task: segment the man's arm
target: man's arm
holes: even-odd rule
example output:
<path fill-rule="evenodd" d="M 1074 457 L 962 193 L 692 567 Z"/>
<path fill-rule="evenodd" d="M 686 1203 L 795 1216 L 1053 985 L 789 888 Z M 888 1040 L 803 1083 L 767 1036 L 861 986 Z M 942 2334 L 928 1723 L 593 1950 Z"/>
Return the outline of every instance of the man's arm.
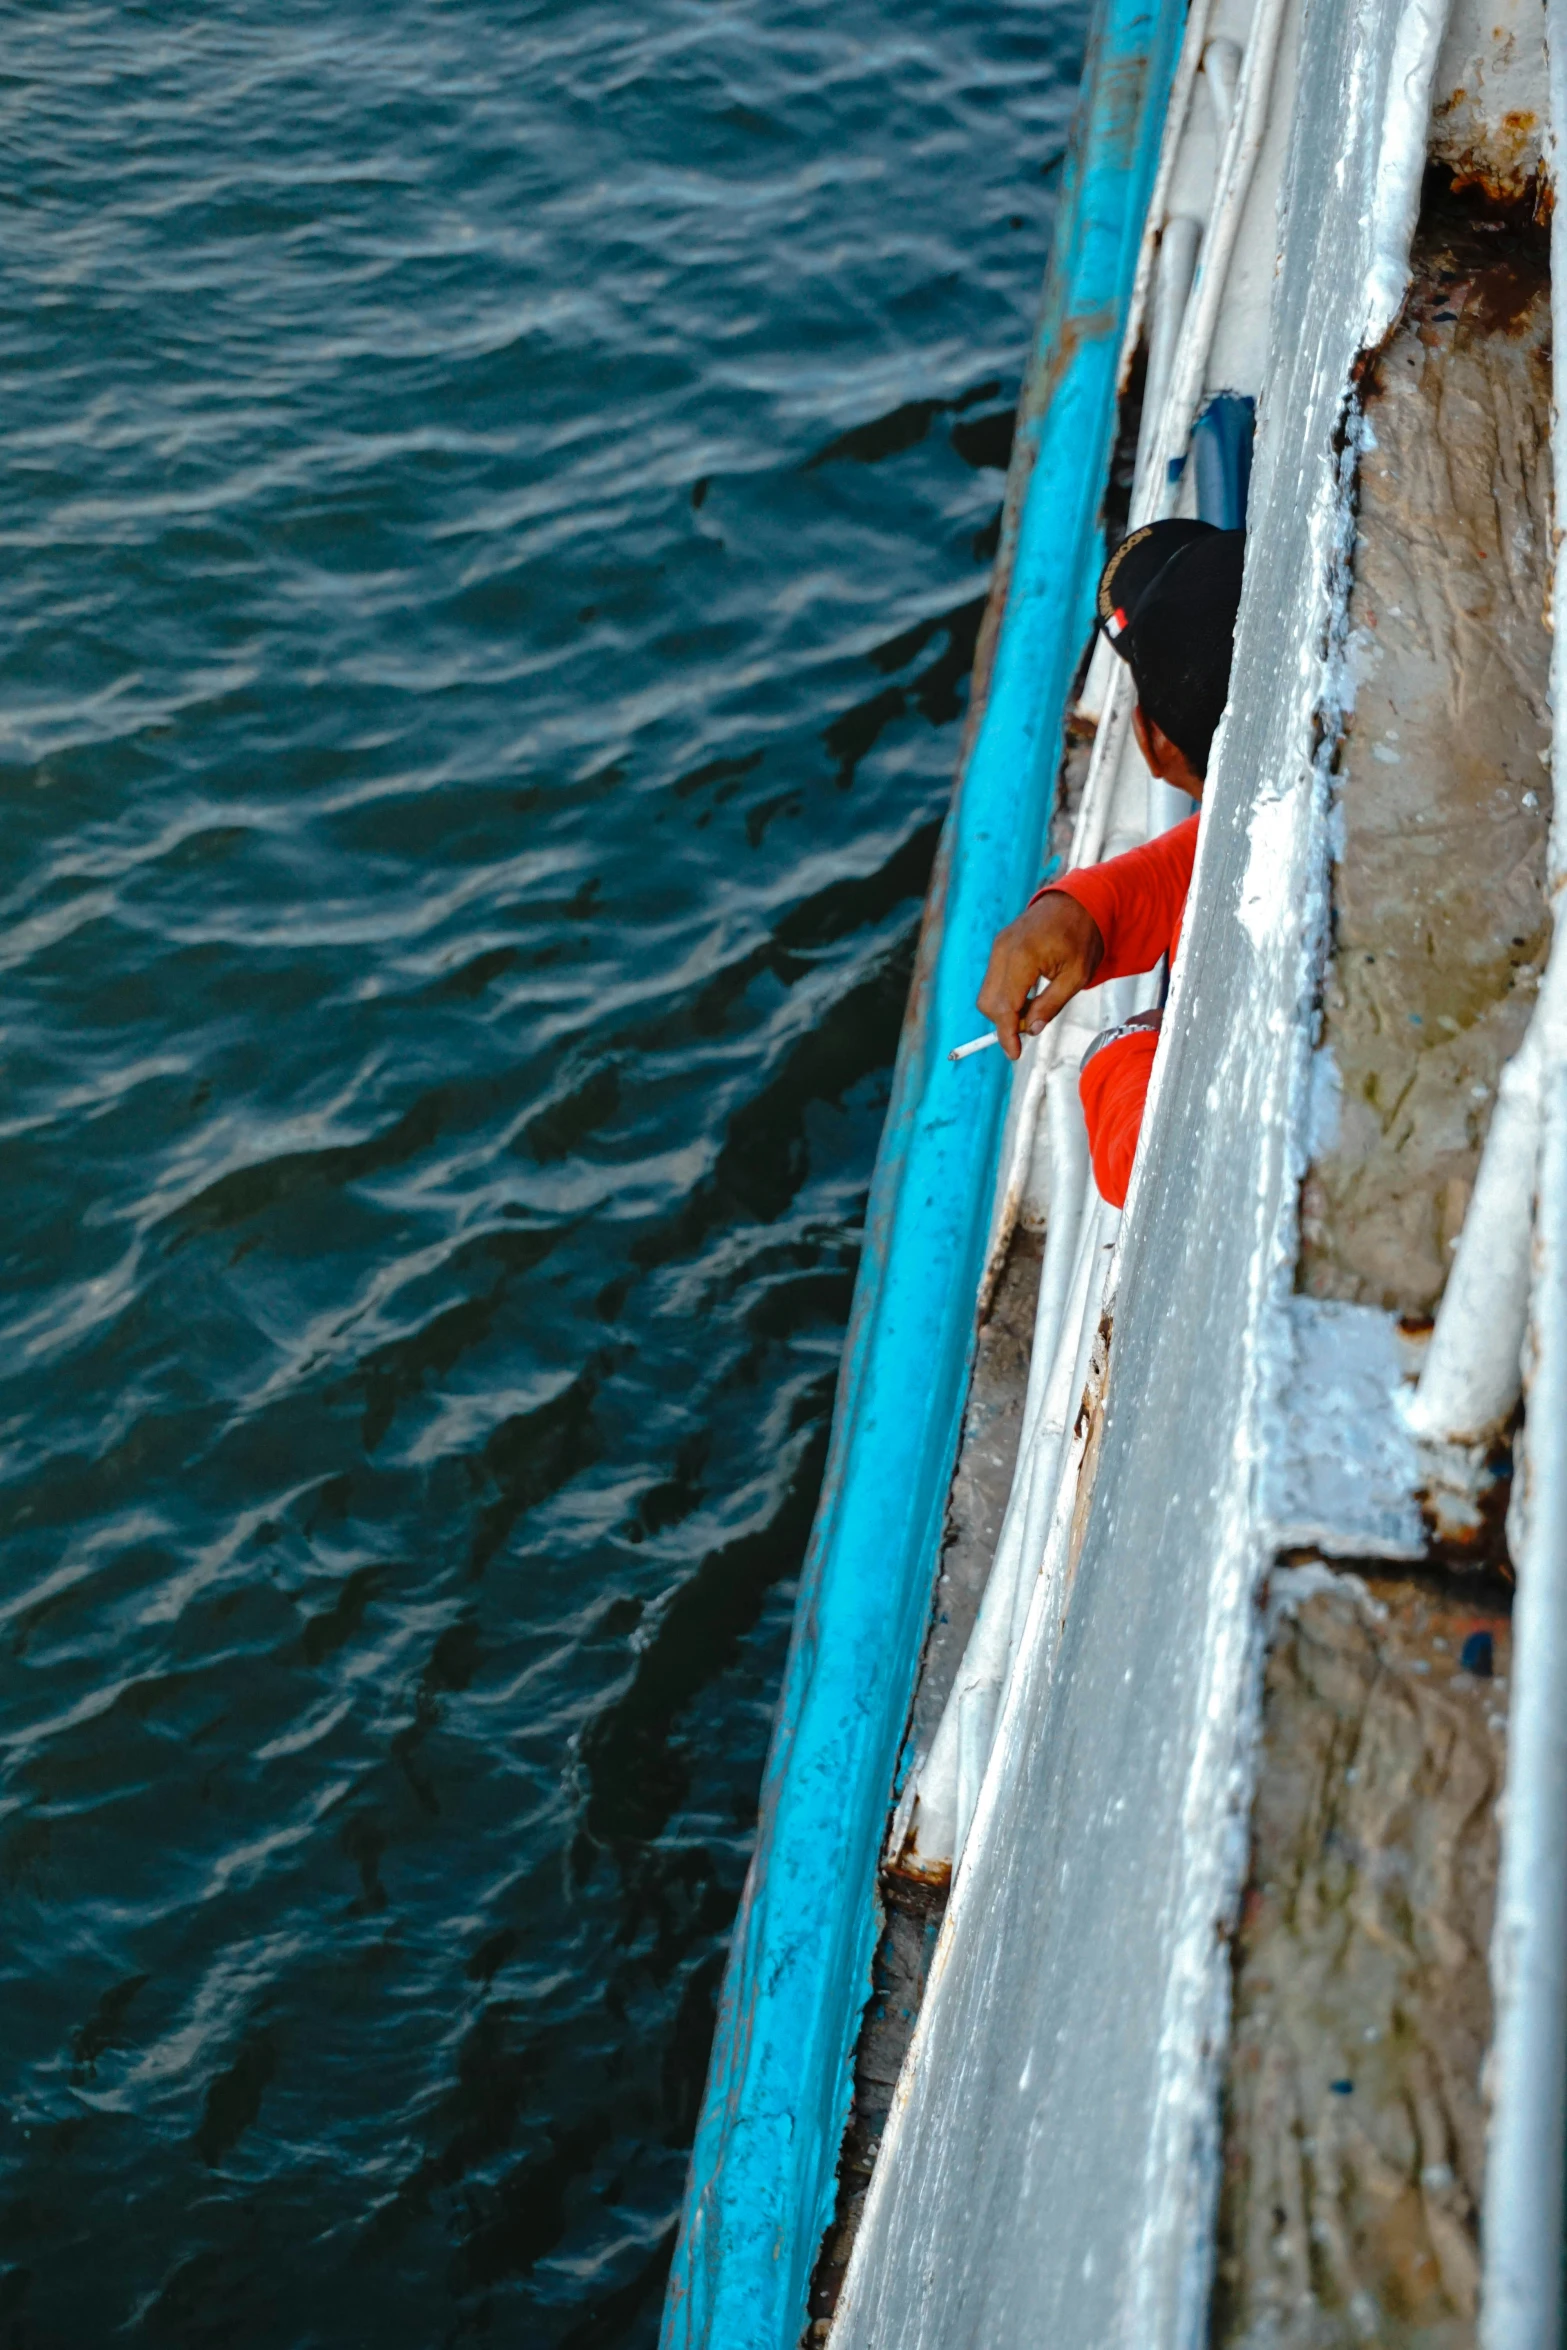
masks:
<path fill-rule="evenodd" d="M 993 1022 L 1008 1057 L 1018 1058 L 1020 1034 L 1039 1034 L 1073 996 L 1083 988 L 1125 975 L 1152 970 L 1170 947 L 1180 921 L 1193 866 L 1197 820 L 1194 816 L 1143 846 L 1100 864 L 1070 872 L 1038 893 L 1025 912 L 996 936 L 977 1008 Z M 1031 991 L 1042 981 L 1041 992 L 1029 1001 Z"/>
<path fill-rule="evenodd" d="M 1104 943 L 1104 958 L 1095 975 L 1096 983 L 1149 972 L 1169 950 L 1188 895 L 1195 856 L 1198 819 L 1195 815 L 1136 848 L 1104 862 L 1065 873 L 1047 889 L 1074 897 L 1095 922 Z"/>

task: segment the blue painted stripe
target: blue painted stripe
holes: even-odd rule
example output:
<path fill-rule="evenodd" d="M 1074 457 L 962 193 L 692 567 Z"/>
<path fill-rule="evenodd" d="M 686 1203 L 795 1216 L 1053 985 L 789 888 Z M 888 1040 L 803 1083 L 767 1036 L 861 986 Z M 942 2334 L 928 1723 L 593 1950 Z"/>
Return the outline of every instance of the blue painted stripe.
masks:
<path fill-rule="evenodd" d="M 975 1031 L 974 1001 L 995 930 L 1019 909 L 1038 877 L 1071 674 L 1089 628 L 1101 543 L 1097 516 L 1114 426 L 1116 365 L 1183 17 L 1182 0 L 1097 0 L 1041 322 L 1030 476 L 988 703 L 943 834 L 875 1177 L 822 1500 L 807 1557 L 762 1801 L 759 1840 L 732 1948 L 663 2326 L 663 2350 L 795 2350 L 804 2326 L 809 2277 L 830 2210 L 878 1924 L 876 1864 L 929 1610 L 939 1539 L 973 1352 L 973 1311 L 997 1167 L 1008 1071 L 996 1053 L 951 1066 L 946 1051 Z"/>

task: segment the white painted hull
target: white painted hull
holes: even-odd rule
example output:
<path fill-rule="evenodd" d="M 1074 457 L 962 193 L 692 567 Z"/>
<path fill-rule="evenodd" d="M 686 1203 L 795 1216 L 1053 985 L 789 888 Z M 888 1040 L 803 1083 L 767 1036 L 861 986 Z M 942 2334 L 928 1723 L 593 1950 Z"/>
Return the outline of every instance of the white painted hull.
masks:
<path fill-rule="evenodd" d="M 1204 254 L 1177 333 L 1138 313 L 1168 397 L 1144 436 L 1134 522 L 1191 494 L 1169 478 L 1206 392 L 1255 391 L 1260 417 L 1232 701 L 1210 773 L 1195 879 L 1133 1186 L 1122 1221 L 1097 1206 L 1062 1076 L 1110 1004 L 1061 1025 L 1019 1066 L 987 1277 L 993 1284 L 1014 1221 L 1045 1221 L 1049 1237 L 1022 1443 L 994 1578 L 944 1719 L 895 1816 L 891 1858 L 932 1879 L 956 1862 L 952 1895 L 830 2336 L 837 2350 L 1192 2349 L 1207 2339 L 1231 1930 L 1245 1870 L 1260 1686 L 1260 1587 L 1279 1548 L 1308 1542 L 1327 1556 L 1418 1558 L 1434 1448 L 1454 1478 L 1517 1398 L 1527 1321 L 1537 1368 L 1526 1431 L 1527 1507 L 1515 1513 L 1519 1643 L 1501 1904 L 1495 2113 L 1486 2226 L 1485 2350 L 1555 2350 L 1567 2088 L 1567 1428 L 1560 1417 L 1567 1369 L 1567 961 L 1553 953 L 1529 1041 L 1504 1090 L 1434 1339 L 1424 1359 L 1376 1307 L 1320 1309 L 1294 1294 L 1300 1180 L 1311 1148 L 1314 1009 L 1328 941 L 1331 761 L 1344 720 L 1358 362 L 1385 337 L 1402 303 L 1427 154 L 1486 165 L 1505 191 L 1537 167 L 1545 104 L 1544 18 L 1410 0 L 1324 0 L 1202 13 L 1199 0 L 1155 198 L 1141 287 L 1145 309 L 1158 289 L 1157 232 L 1202 211 Z M 1103 663 L 1088 682 L 1100 725 L 1073 856 L 1088 862 L 1160 827 Z M 1214 40 L 1233 41 L 1234 101 L 1200 120 L 1202 58 Z M 1559 754 L 1567 697 L 1561 638 L 1554 658 Z"/>

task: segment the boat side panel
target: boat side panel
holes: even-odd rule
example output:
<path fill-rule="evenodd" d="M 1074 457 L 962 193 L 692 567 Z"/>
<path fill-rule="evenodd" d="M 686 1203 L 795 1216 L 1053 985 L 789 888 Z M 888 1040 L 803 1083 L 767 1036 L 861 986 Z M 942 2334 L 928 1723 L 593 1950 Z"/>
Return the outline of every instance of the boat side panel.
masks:
<path fill-rule="evenodd" d="M 1244 1866 L 1244 1810 L 1256 1689 L 1259 1437 L 1273 1382 L 1272 1325 L 1290 1272 L 1311 1005 L 1326 901 L 1325 787 L 1313 729 L 1342 689 L 1335 649 L 1349 531 L 1343 410 L 1355 356 L 1396 262 L 1389 228 L 1414 195 L 1381 184 L 1383 157 L 1424 152 L 1394 112 L 1414 77 L 1391 62 L 1417 30 L 1397 0 L 1305 0 L 1299 90 L 1232 697 L 1204 819 L 1193 898 L 1125 1240 L 1113 1334 L 1108 1411 L 1081 1559 L 1054 1674 L 1041 1639 L 1013 1685 L 840 2309 L 833 2350 L 1024 2350 L 1185 2350 L 1202 2338 L 1217 2157 L 1217 2059 L 1225 2037 L 1230 1910 Z"/>
<path fill-rule="evenodd" d="M 664 2350 L 785 2350 L 801 2333 L 810 2265 L 831 2209 L 837 2153 L 848 2109 L 850 2053 L 871 1978 L 877 1854 L 921 1645 L 973 1345 L 973 1315 L 1007 1092 L 1000 1055 L 951 1067 L 945 1053 L 969 1032 L 990 938 L 1038 880 L 1066 695 L 1088 625 L 1099 544 L 1096 513 L 1113 430 L 1118 351 L 1180 26 L 1177 0 L 1100 0 L 1044 313 L 1035 455 L 989 696 L 943 837 L 873 1190 L 823 1497 L 807 1560 L 763 1797 L 759 1841 L 733 1945 L 664 2323 Z"/>

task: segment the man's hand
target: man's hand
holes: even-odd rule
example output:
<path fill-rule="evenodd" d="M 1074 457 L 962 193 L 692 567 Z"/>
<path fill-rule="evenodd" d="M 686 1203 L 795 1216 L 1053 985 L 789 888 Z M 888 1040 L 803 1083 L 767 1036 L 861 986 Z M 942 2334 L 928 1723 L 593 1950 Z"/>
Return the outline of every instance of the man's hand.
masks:
<path fill-rule="evenodd" d="M 1050 890 L 996 936 L 977 1007 L 993 1023 L 1001 1045 L 1011 1060 L 1019 1058 L 1021 1034 L 1038 1035 L 1078 991 L 1091 984 L 1104 955 L 1104 942 L 1097 924 L 1077 900 L 1065 891 Z M 1031 1003 L 1030 992 L 1040 980 L 1046 984 Z"/>

